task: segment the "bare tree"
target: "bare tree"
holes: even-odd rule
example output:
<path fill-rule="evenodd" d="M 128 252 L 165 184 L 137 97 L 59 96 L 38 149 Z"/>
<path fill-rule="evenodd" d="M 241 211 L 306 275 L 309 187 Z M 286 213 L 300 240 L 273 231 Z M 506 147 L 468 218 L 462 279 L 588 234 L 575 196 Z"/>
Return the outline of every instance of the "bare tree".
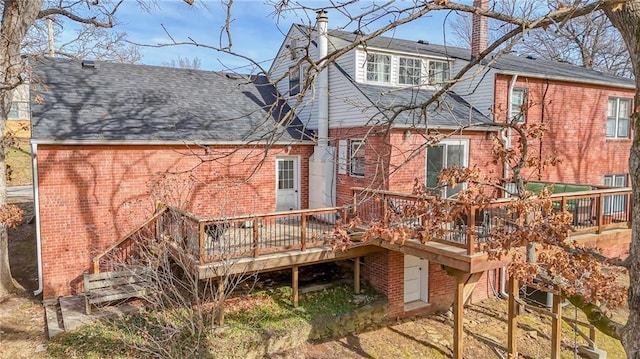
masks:
<path fill-rule="evenodd" d="M 170 59 L 172 60 L 163 64 L 167 66 L 185 69 L 199 70 L 201 67 L 201 62 L 200 58 L 196 57 L 192 58 L 186 57 L 179 57 L 176 59 Z"/>
<path fill-rule="evenodd" d="M 620 40 L 620 34 L 603 12 L 597 11 L 583 16 L 557 22 L 531 32 L 513 47 L 513 50 L 521 54 L 573 64 L 587 68 L 594 69 L 617 76 L 629 77 L 633 75 L 629 56 L 625 45 Z M 563 7 L 566 2 L 559 0 L 555 0 L 547 2 L 539 1 L 528 1 L 498 0 L 493 3 L 494 10 L 506 14 L 523 18 L 530 18 L 554 9 Z M 452 43 L 469 47 L 471 36 L 471 15 L 462 13 L 451 19 Z M 490 38 L 495 39 L 513 28 L 512 25 L 499 21 L 493 20 L 490 24 Z"/>
<path fill-rule="evenodd" d="M 51 17 L 60 17 L 83 26 L 100 29 L 111 29 L 114 25 L 114 17 L 118 7 L 122 4 L 122 0 L 110 1 L 55 1 L 33 0 L 7 0 L 2 3 L 2 17 L 0 25 L 0 133 L 4 135 L 8 113 L 11 107 L 12 97 L 12 90 L 27 80 L 26 60 L 23 56 L 29 47 L 34 50 L 39 51 L 47 48 L 41 40 L 35 41 L 35 37 L 29 37 L 30 30 L 43 32 L 44 27 L 34 28 L 39 21 Z M 6 221 L 0 225 L 0 297 L 15 290 L 16 284 L 11 275 L 7 251 L 8 245 L 7 228 L 12 222 Z M 68 50 L 84 52 L 83 56 L 95 55 L 99 53 L 114 53 L 109 41 L 95 45 L 109 51 L 90 52 L 86 41 L 92 42 L 93 35 L 81 29 L 79 39 L 84 39 L 84 45 L 75 45 L 68 44 Z M 6 174 L 4 169 L 0 175 L 0 205 L 2 212 L 13 213 L 16 211 L 7 205 L 6 197 Z M 0 168 L 5 169 L 5 143 L 1 140 L 0 147 Z M 119 35 L 108 35 L 110 42 L 118 47 L 126 48 L 119 40 Z M 133 56 L 126 61 L 134 61 L 138 58 Z M 189 0 L 184 0 L 188 3 L 193 3 Z"/>

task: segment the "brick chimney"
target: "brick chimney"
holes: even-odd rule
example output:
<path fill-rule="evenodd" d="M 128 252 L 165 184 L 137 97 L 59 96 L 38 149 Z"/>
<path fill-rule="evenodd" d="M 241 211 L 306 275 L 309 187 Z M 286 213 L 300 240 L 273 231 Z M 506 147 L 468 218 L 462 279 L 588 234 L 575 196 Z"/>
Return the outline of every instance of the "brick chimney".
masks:
<path fill-rule="evenodd" d="M 472 59 L 476 57 L 483 51 L 487 48 L 488 38 L 488 18 L 474 13 L 472 16 L 472 23 L 471 46 L 471 53 Z M 484 10 L 488 10 L 488 4 L 489 0 L 474 0 L 473 5 L 475 7 Z"/>

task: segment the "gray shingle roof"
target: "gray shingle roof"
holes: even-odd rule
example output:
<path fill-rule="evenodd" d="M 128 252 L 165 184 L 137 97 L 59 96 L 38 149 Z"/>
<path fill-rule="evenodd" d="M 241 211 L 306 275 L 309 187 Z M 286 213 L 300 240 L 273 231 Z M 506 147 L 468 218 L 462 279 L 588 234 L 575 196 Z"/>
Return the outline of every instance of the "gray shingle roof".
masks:
<path fill-rule="evenodd" d="M 616 76 L 570 64 L 550 60 L 530 58 L 513 54 L 503 54 L 490 66 L 501 72 L 515 73 L 543 78 L 556 79 L 586 83 L 592 83 L 629 88 L 634 88 L 635 84 L 634 80 Z M 368 46 L 376 48 L 407 52 L 429 56 L 447 57 L 469 61 L 471 56 L 470 49 L 432 44 L 381 36 L 366 41 Z M 357 35 L 343 30 L 330 30 L 329 35 L 350 42 L 356 41 Z"/>
<path fill-rule="evenodd" d="M 32 137 L 35 141 L 44 142 L 64 141 L 165 143 L 174 142 L 183 143 L 248 142 L 256 141 L 283 142 L 287 143 L 310 139 L 309 134 L 303 130 L 301 122 L 294 116 L 290 126 L 278 125 L 290 109 L 282 100 L 273 106 L 277 98 L 274 86 L 265 83 L 264 78 L 235 76 L 213 72 L 140 65 L 96 62 L 95 68 L 83 68 L 80 61 L 56 59 L 40 59 L 33 62 L 35 89 L 31 95 L 42 97 L 32 101 Z"/>
<path fill-rule="evenodd" d="M 466 125 L 475 124 L 489 124 L 493 123 L 490 119 L 482 114 L 454 92 L 448 92 L 443 95 L 435 102 L 429 106 L 427 116 L 429 128 L 459 128 Z M 437 90 L 428 88 L 405 88 L 389 87 L 359 83 L 355 83 L 362 93 L 389 118 L 393 115 L 393 106 L 400 108 L 404 105 L 424 103 L 434 95 Z M 419 109 L 410 111 L 404 111 L 395 119 L 394 127 L 418 127 L 426 125 L 424 116 Z"/>

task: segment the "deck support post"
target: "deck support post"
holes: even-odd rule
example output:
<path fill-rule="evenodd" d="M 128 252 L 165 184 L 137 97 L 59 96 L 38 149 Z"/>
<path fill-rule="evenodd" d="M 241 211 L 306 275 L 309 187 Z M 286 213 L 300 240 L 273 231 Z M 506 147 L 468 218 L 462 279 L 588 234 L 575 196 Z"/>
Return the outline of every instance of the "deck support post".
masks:
<path fill-rule="evenodd" d="M 292 269 L 292 303 L 294 307 L 298 307 L 299 295 L 299 288 L 298 284 L 299 275 L 298 266 L 293 266 Z"/>
<path fill-rule="evenodd" d="M 464 293 L 465 281 L 465 276 L 461 273 L 459 273 L 455 276 L 456 280 L 456 284 L 455 297 L 453 309 L 454 319 L 453 348 L 453 358 L 458 359 L 463 359 L 463 336 L 464 332 L 463 328 L 464 324 L 463 319 Z"/>
<path fill-rule="evenodd" d="M 509 279 L 509 284 L 508 288 L 509 292 L 508 305 L 508 335 L 507 339 L 508 355 L 508 359 L 516 358 L 518 357 L 517 340 L 517 325 L 518 323 L 517 318 L 518 312 L 517 308 L 518 290 L 518 282 L 512 275 Z"/>
<path fill-rule="evenodd" d="M 561 355 L 561 336 L 562 314 L 562 308 L 561 304 L 562 300 L 560 293 L 553 293 L 553 300 L 552 311 L 554 315 L 552 318 L 552 332 L 551 359 L 559 359 Z"/>
<path fill-rule="evenodd" d="M 223 327 L 224 323 L 224 304 L 225 300 L 224 283 L 224 279 L 225 278 L 221 277 L 218 280 L 218 286 L 217 290 L 218 300 L 218 325 Z"/>
<path fill-rule="evenodd" d="M 360 291 L 360 257 L 356 257 L 355 259 L 354 257 L 354 265 L 353 269 L 354 275 L 354 293 L 359 295 Z"/>

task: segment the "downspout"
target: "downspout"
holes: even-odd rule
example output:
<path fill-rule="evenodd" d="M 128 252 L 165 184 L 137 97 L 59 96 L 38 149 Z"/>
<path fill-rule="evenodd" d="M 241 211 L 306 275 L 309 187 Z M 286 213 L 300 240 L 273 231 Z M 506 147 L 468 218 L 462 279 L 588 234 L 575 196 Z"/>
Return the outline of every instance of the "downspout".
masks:
<path fill-rule="evenodd" d="M 328 145 L 328 67 L 318 73 L 318 89 L 319 93 L 318 114 L 318 146 L 321 151 L 326 149 Z M 318 41 L 318 56 L 322 61 L 318 64 L 322 67 L 326 64 L 326 60 L 322 60 L 328 55 L 328 16 L 324 9 L 317 11 Z"/>
<path fill-rule="evenodd" d="M 508 88 L 508 103 L 507 122 L 512 120 L 513 113 L 512 108 L 512 104 L 513 90 L 518 77 L 518 75 L 514 75 L 512 78 Z M 507 128 L 505 132 L 504 130 L 501 135 L 503 140 L 505 144 L 505 149 L 511 149 L 511 136 L 512 138 L 511 128 Z M 509 178 L 509 164 L 505 161 L 503 170 L 503 174 L 505 181 Z"/>
<path fill-rule="evenodd" d="M 37 256 L 38 278 L 38 288 L 34 291 L 34 295 L 40 295 L 43 291 L 43 279 L 42 256 L 42 247 L 41 240 L 40 219 L 39 202 L 38 179 L 37 156 L 37 144 L 31 143 L 32 169 L 33 194 L 34 202 L 34 212 L 36 224 L 36 244 Z"/>
<path fill-rule="evenodd" d="M 514 75 L 511 80 L 509 84 L 508 93 L 508 116 L 507 121 L 511 120 L 513 115 L 512 108 L 512 100 L 513 90 L 518 77 L 518 75 Z M 502 266 L 500 274 L 500 295 L 504 298 L 508 298 L 508 294 L 506 291 L 506 279 L 507 271 L 505 266 Z M 502 138 L 505 144 L 505 149 L 509 150 L 511 147 L 511 128 L 507 128 L 507 130 L 502 132 Z M 503 172 L 505 183 L 509 176 L 509 165 L 506 161 L 504 164 Z"/>
<path fill-rule="evenodd" d="M 546 96 L 548 91 L 549 85 L 549 81 L 547 78 L 545 81 L 545 89 L 542 96 L 541 113 L 541 124 L 544 124 L 545 118 L 545 110 Z M 540 137 L 539 142 L 539 163 L 542 163 L 543 151 L 543 137 Z M 541 181 L 542 177 L 542 167 L 538 165 L 538 181 Z"/>

